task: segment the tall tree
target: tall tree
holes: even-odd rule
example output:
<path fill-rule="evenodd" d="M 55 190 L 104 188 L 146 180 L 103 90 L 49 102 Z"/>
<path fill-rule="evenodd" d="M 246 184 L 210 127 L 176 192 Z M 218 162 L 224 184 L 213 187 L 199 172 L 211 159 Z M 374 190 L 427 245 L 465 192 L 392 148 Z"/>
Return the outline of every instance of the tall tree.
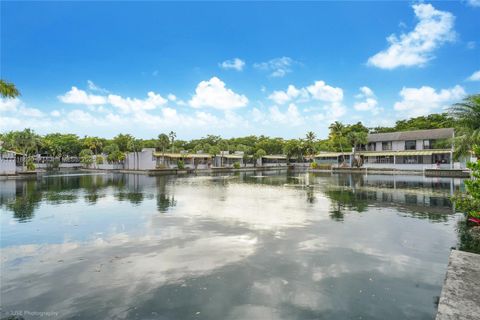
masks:
<path fill-rule="evenodd" d="M 101 152 L 103 144 L 102 139 L 98 137 L 85 137 L 83 140 L 84 147 L 88 148 L 89 149 L 96 155 L 100 152 Z"/>
<path fill-rule="evenodd" d="M 308 132 L 307 133 L 305 139 L 305 154 L 310 157 L 311 157 L 315 154 L 316 150 L 315 146 L 316 136 L 314 132 L 310 131 Z"/>
<path fill-rule="evenodd" d="M 20 92 L 19 91 L 14 84 L 9 82 L 2 79 L 0 79 L 0 96 L 3 98 L 9 98 L 11 99 L 16 98 L 20 96 Z"/>
<path fill-rule="evenodd" d="M 341 122 L 337 121 L 334 122 L 334 123 L 329 126 L 330 132 L 329 138 L 331 139 L 333 143 L 339 145 L 342 156 L 344 160 L 344 151 L 343 146 L 345 142 L 345 134 L 344 136 L 345 127 Z"/>
<path fill-rule="evenodd" d="M 461 102 L 454 104 L 450 109 L 450 113 L 456 121 L 456 137 L 454 140 L 456 157 L 468 154 L 468 153 L 479 149 L 473 149 L 473 145 L 480 145 L 480 94 L 468 96 Z M 475 155 L 480 156 L 480 153 Z"/>
<path fill-rule="evenodd" d="M 112 142 L 118 145 L 119 149 L 121 152 L 125 152 L 129 151 L 129 146 L 131 142 L 134 138 L 132 135 L 128 134 L 118 134 L 118 135 L 114 137 Z"/>
<path fill-rule="evenodd" d="M 170 131 L 169 135 L 171 142 L 172 150 L 173 154 L 175 152 L 174 147 L 174 142 L 176 137 L 176 133 L 174 131 Z"/>
<path fill-rule="evenodd" d="M 157 144 L 158 147 L 162 152 L 163 155 L 165 153 L 165 149 L 168 148 L 170 141 L 168 135 L 167 135 L 163 133 L 158 135 L 158 139 Z"/>
<path fill-rule="evenodd" d="M 138 170 L 139 168 L 139 158 L 138 151 L 139 153 L 142 149 L 142 141 L 139 139 L 134 139 L 129 142 L 129 147 L 128 145 L 129 150 L 133 152 L 134 154 L 134 168 Z"/>
<path fill-rule="evenodd" d="M 27 128 L 22 131 L 15 132 L 13 138 L 16 149 L 22 153 L 23 159 L 22 163 L 22 167 L 25 168 L 25 164 L 28 157 L 32 155 L 38 148 L 40 140 L 40 137 L 31 129 Z"/>
<path fill-rule="evenodd" d="M 267 154 L 265 150 L 261 149 L 258 149 L 253 156 L 253 158 L 255 162 L 254 161 L 254 165 L 255 167 L 258 159 L 262 159 Z"/>

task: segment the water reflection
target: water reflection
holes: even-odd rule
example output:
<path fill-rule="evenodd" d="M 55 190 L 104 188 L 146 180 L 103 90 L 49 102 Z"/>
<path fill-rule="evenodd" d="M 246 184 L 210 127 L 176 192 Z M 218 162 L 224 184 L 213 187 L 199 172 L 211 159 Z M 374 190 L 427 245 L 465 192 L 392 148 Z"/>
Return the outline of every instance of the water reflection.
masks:
<path fill-rule="evenodd" d="M 113 319 L 354 319 L 433 319 L 435 312 L 434 297 L 439 295 L 447 263 L 449 248 L 456 243 L 457 216 L 453 212 L 448 197 L 451 192 L 462 187 L 462 181 L 453 179 L 427 179 L 416 176 L 341 175 L 296 173 L 281 171 L 175 177 L 115 174 L 44 177 L 32 181 L 16 180 L 1 181 L 0 205 L 2 261 L 1 284 L 2 317 L 10 310 L 51 311 L 58 312 L 58 318 Z"/>

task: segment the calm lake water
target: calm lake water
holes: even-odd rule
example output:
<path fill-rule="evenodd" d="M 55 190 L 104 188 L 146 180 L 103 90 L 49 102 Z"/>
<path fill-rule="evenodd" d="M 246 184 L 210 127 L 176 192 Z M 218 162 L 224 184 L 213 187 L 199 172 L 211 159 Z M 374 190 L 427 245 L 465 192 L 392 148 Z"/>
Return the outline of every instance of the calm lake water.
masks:
<path fill-rule="evenodd" d="M 96 174 L 46 175 L 34 180 L 0 180 L 1 258 L 1 315 L 19 314 L 30 319 L 434 319 L 446 269 L 450 247 L 457 245 L 456 225 L 461 215 L 454 214 L 447 196 L 463 186 L 462 180 L 413 176 L 311 174 L 280 171 L 211 176 L 149 176 L 121 174 Z"/>

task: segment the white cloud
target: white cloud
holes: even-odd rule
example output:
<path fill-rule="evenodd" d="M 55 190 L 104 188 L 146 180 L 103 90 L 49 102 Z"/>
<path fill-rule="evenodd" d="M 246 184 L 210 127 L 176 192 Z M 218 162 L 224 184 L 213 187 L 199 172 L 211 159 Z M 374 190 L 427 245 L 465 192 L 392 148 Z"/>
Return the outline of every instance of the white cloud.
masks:
<path fill-rule="evenodd" d="M 171 94 L 168 94 L 167 99 L 168 97 L 168 100 L 172 101 L 176 101 L 177 99 L 177 97 L 173 94 L 169 93 Z"/>
<path fill-rule="evenodd" d="M 394 104 L 394 110 L 399 111 L 404 116 L 412 117 L 430 114 L 430 113 L 442 111 L 451 104 L 463 98 L 466 94 L 465 90 L 460 86 L 458 85 L 449 89 L 443 89 L 438 91 L 431 87 L 425 86 L 418 88 L 404 88 L 399 92 L 402 99 Z"/>
<path fill-rule="evenodd" d="M 346 114 L 347 110 L 347 109 L 342 103 L 338 102 L 334 102 L 332 103 L 324 106 L 323 109 L 324 112 L 313 115 L 313 119 L 316 121 L 320 121 L 324 122 L 327 127 L 329 123 L 330 123 L 340 119 L 340 118 Z"/>
<path fill-rule="evenodd" d="M 374 92 L 368 87 L 364 86 L 359 89 L 361 93 L 356 96 L 357 99 L 361 99 L 364 101 L 358 101 L 354 103 L 354 109 L 358 111 L 370 111 L 374 114 L 378 114 L 381 110 L 376 106 L 378 106 L 378 102 L 374 94 Z"/>
<path fill-rule="evenodd" d="M 242 60 L 238 58 L 234 58 L 234 59 L 224 61 L 218 65 L 223 69 L 228 70 L 231 70 L 242 71 L 245 65 L 245 62 Z"/>
<path fill-rule="evenodd" d="M 267 97 L 276 103 L 281 105 L 291 101 L 297 100 L 297 102 L 306 102 L 312 100 L 317 100 L 330 103 L 337 102 L 341 102 L 343 99 L 343 89 L 336 87 L 328 85 L 323 81 L 315 81 L 313 84 L 304 88 L 297 88 L 293 85 L 289 85 L 286 91 L 279 90 L 274 92 Z"/>
<path fill-rule="evenodd" d="M 254 67 L 258 69 L 270 72 L 270 77 L 284 77 L 288 73 L 292 72 L 292 65 L 296 63 L 292 58 L 283 56 L 285 57 L 275 58 L 268 61 L 254 64 Z"/>
<path fill-rule="evenodd" d="M 398 37 L 392 33 L 387 39 L 390 45 L 387 49 L 376 54 L 368 59 L 368 64 L 383 69 L 393 69 L 402 66 L 408 67 L 413 66 L 422 66 L 435 57 L 432 52 L 444 43 L 454 41 L 455 37 L 455 33 L 453 29 L 455 17 L 449 12 L 437 10 L 430 4 L 419 3 L 412 6 L 419 21 L 412 32 L 407 33 L 403 33 Z"/>
<path fill-rule="evenodd" d="M 70 91 L 69 91 L 63 95 L 57 97 L 64 103 L 73 104 L 96 105 L 105 104 L 107 101 L 105 97 L 97 95 L 89 94 L 83 90 L 78 89 L 77 87 L 73 86 Z"/>
<path fill-rule="evenodd" d="M 480 7 L 480 0 L 467 0 L 467 2 L 470 6 L 475 7 Z"/>
<path fill-rule="evenodd" d="M 338 102 L 343 100 L 343 90 L 338 87 L 333 87 L 328 85 L 323 81 L 317 81 L 312 85 L 311 85 L 306 88 L 311 95 L 313 99 L 328 102 Z"/>
<path fill-rule="evenodd" d="M 267 97 L 271 100 L 278 104 L 284 104 L 301 96 L 307 98 L 308 94 L 304 88 L 298 89 L 293 85 L 289 85 L 286 91 L 275 91 Z"/>
<path fill-rule="evenodd" d="M 273 121 L 281 124 L 285 124 L 293 126 L 297 126 L 303 124 L 304 120 L 299 111 L 297 106 L 295 104 L 291 103 L 288 108 L 285 112 L 281 112 L 277 106 L 273 106 L 269 108 L 270 117 Z"/>
<path fill-rule="evenodd" d="M 56 110 L 54 110 L 50 112 L 50 115 L 54 117 L 59 117 L 61 115 L 60 111 Z"/>
<path fill-rule="evenodd" d="M 13 99 L 0 99 L 0 111 L 3 113 L 12 113 L 16 115 L 38 118 L 43 117 L 45 114 L 40 110 L 36 108 L 30 108 L 25 106 L 24 102 L 17 98 Z"/>
<path fill-rule="evenodd" d="M 160 95 L 155 93 L 151 91 L 147 93 L 147 99 L 129 98 L 131 97 L 124 98 L 118 95 L 114 95 L 112 94 L 108 95 L 108 103 L 115 107 L 119 108 L 123 113 L 127 113 L 136 112 L 142 110 L 152 110 L 156 108 L 166 104 L 167 100 Z"/>
<path fill-rule="evenodd" d="M 209 81 L 201 81 L 196 88 L 195 94 L 189 102 L 190 106 L 195 107 L 193 108 L 209 107 L 222 110 L 228 110 L 243 107 L 248 104 L 248 98 L 244 95 L 238 94 L 230 89 L 226 88 L 225 83 L 216 77 L 212 77 Z"/>
<path fill-rule="evenodd" d="M 108 93 L 108 90 L 107 90 L 96 85 L 93 81 L 89 80 L 87 80 L 87 83 L 89 90 L 94 91 L 96 91 L 102 93 Z"/>
<path fill-rule="evenodd" d="M 22 103 L 22 102 L 20 99 L 16 98 L 14 99 L 0 99 L 0 111 L 3 112 L 16 111 L 18 107 L 20 107 Z"/>
<path fill-rule="evenodd" d="M 475 72 L 466 80 L 473 81 L 480 81 L 480 70 L 479 70 Z"/>

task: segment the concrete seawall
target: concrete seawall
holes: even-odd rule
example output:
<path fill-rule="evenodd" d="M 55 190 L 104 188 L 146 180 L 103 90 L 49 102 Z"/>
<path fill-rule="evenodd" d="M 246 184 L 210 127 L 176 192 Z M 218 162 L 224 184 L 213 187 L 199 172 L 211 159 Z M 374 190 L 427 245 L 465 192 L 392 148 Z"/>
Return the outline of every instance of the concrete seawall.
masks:
<path fill-rule="evenodd" d="M 461 320 L 459 319 L 469 320 L 480 319 L 480 255 L 456 250 L 452 250 L 449 258 L 449 262 L 444 285 L 441 293 L 436 320 Z"/>

